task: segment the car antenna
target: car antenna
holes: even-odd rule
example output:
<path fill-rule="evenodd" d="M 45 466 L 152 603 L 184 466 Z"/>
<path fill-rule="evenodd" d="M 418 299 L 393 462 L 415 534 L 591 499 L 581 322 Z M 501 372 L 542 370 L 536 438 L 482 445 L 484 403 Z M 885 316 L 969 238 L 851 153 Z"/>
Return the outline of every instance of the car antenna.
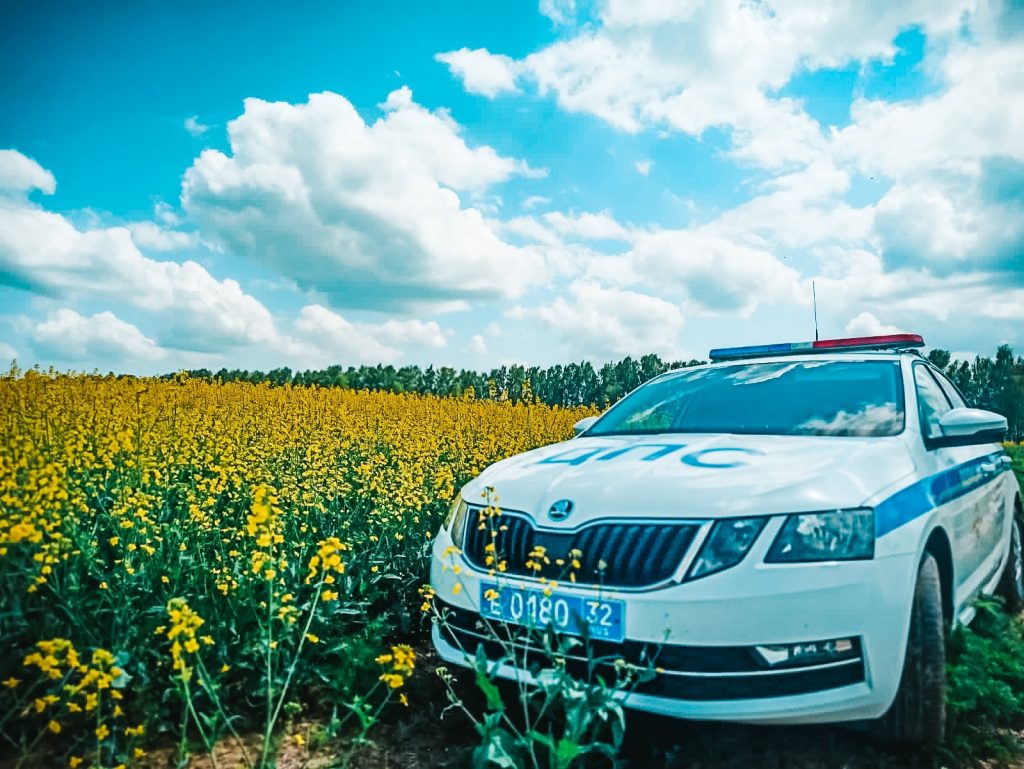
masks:
<path fill-rule="evenodd" d="M 815 283 L 812 279 L 812 298 L 814 319 L 815 335 L 815 341 L 819 341 L 818 323 L 816 299 L 816 290 Z"/>

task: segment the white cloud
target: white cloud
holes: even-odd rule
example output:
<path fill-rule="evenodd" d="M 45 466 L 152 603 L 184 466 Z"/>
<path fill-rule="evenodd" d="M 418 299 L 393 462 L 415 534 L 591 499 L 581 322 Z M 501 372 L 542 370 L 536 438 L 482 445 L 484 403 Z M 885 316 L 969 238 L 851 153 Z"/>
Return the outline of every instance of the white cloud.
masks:
<path fill-rule="evenodd" d="M 575 0 L 539 0 L 539 12 L 556 24 L 565 25 L 570 23 L 575 20 L 576 8 L 576 4 Z"/>
<path fill-rule="evenodd" d="M 4 371 L 4 365 L 16 359 L 18 355 L 17 350 L 11 345 L 5 342 L 0 341 L 0 371 Z"/>
<path fill-rule="evenodd" d="M 922 269 L 904 268 L 886 271 L 879 255 L 864 250 L 836 251 L 829 254 L 827 274 L 816 278 L 818 306 L 824 329 L 829 318 L 831 328 L 853 327 L 866 330 L 874 327 L 872 318 L 885 318 L 878 327 L 903 329 L 924 335 L 927 341 L 947 348 L 984 350 L 995 343 L 1004 341 L 1018 345 L 1022 342 L 1021 329 L 1024 325 L 1024 287 L 1009 286 L 998 274 L 983 272 L 965 272 L 940 278 Z"/>
<path fill-rule="evenodd" d="M 309 305 L 302 308 L 294 324 L 295 338 L 288 340 L 284 346 L 290 353 L 307 361 L 323 364 L 328 362 L 391 363 L 403 356 L 403 347 L 419 347 L 440 348 L 446 346 L 446 337 L 436 322 L 414 320 L 402 321 L 391 319 L 381 324 L 353 322 L 321 305 Z"/>
<path fill-rule="evenodd" d="M 825 138 L 818 125 L 793 98 L 774 95 L 799 71 L 873 60 L 890 60 L 894 54 L 893 37 L 908 26 L 921 25 L 932 36 L 949 36 L 959 30 L 963 13 L 973 8 L 973 0 L 850 3 L 822 4 L 814 0 L 788 0 L 770 5 L 736 0 L 728 2 L 610 0 L 602 6 L 599 24 L 583 26 L 575 36 L 556 42 L 520 60 L 498 59 L 498 55 L 482 50 L 479 56 L 504 74 L 503 86 L 492 93 L 510 90 L 517 81 L 533 81 L 542 95 L 552 93 L 565 110 L 592 114 L 625 131 L 636 132 L 649 126 L 663 126 L 698 136 L 713 125 L 731 128 L 735 158 L 776 169 L 813 160 L 824 150 Z M 556 5 L 541 7 L 560 19 Z M 467 75 L 460 71 L 468 89 L 473 90 Z"/>
<path fill-rule="evenodd" d="M 530 195 L 523 199 L 521 205 L 522 209 L 529 210 L 538 206 L 549 204 L 551 202 L 551 198 L 540 195 Z"/>
<path fill-rule="evenodd" d="M 854 208 L 841 200 L 850 187 L 850 175 L 827 160 L 819 160 L 798 171 L 776 177 L 763 185 L 763 193 L 721 215 L 709 228 L 727 237 L 739 240 L 762 239 L 766 243 L 795 248 L 802 248 L 824 242 L 862 243 L 871 237 L 875 211 L 870 207 Z"/>
<path fill-rule="evenodd" d="M 1024 149 L 1019 138 L 1024 132 L 1024 48 L 1018 39 L 1001 40 L 997 38 L 958 43 L 941 61 L 937 73 L 944 86 L 937 94 L 916 102 L 896 103 L 860 100 L 853 104 L 854 123 L 833 136 L 835 157 L 856 167 L 862 173 L 884 176 L 894 183 L 875 209 L 877 243 L 889 268 L 922 265 L 941 275 L 963 270 L 992 269 L 1024 273 Z"/>
<path fill-rule="evenodd" d="M 579 214 L 565 214 L 561 212 L 551 212 L 543 215 L 543 221 L 550 227 L 562 236 L 577 237 L 586 240 L 613 240 L 628 241 L 630 237 L 629 231 L 615 220 L 609 211 L 602 211 L 597 213 L 584 212 Z"/>
<path fill-rule="evenodd" d="M 468 92 L 492 98 L 500 94 L 518 90 L 516 84 L 516 64 L 509 56 L 491 54 L 485 49 L 473 49 L 463 48 L 459 50 L 436 54 L 435 59 L 447 65 L 452 74 L 460 78 Z"/>
<path fill-rule="evenodd" d="M 127 227 L 131 234 L 133 240 L 138 247 L 156 251 L 172 251 L 195 246 L 199 241 L 196 233 L 188 233 L 162 227 L 151 221 L 130 222 Z"/>
<path fill-rule="evenodd" d="M 153 340 L 147 337 L 135 326 L 121 320 L 109 311 L 102 312 L 86 317 L 71 309 L 60 309 L 50 314 L 47 320 L 35 326 L 32 339 L 33 348 L 43 357 L 65 361 L 109 361 L 115 364 L 137 361 L 151 361 L 161 359 L 165 353 Z"/>
<path fill-rule="evenodd" d="M 643 160 L 637 161 L 634 165 L 637 172 L 644 176 L 648 176 L 649 175 L 653 165 L 653 161 L 649 160 Z"/>
<path fill-rule="evenodd" d="M 364 328 L 373 328 L 372 333 L 381 341 L 404 347 L 429 348 L 436 349 L 445 347 L 447 343 L 446 336 L 436 321 L 423 321 L 416 319 L 389 319 L 376 327 L 364 326 Z"/>
<path fill-rule="evenodd" d="M 0 150 L 0 194 L 7 192 L 25 192 L 37 189 L 46 194 L 54 194 L 56 187 L 55 177 L 47 170 L 41 167 L 37 162 L 14 150 Z"/>
<path fill-rule="evenodd" d="M 194 262 L 157 261 L 144 256 L 137 246 L 130 228 L 115 227 L 80 230 L 60 214 L 49 212 L 23 198 L 7 200 L 0 198 L 0 284 L 61 297 L 88 297 L 120 301 L 158 315 L 162 345 L 195 350 L 219 350 L 226 346 L 269 342 L 277 337 L 269 311 L 257 300 L 244 292 L 235 280 L 216 281 L 205 268 Z"/>
<path fill-rule="evenodd" d="M 689 309 L 707 312 L 724 312 L 747 316 L 764 302 L 804 303 L 799 273 L 776 258 L 771 252 L 728 239 L 707 228 L 696 228 L 687 230 L 660 230 L 635 235 L 634 247 L 620 258 L 631 266 L 624 274 L 631 275 L 664 295 L 683 296 Z"/>
<path fill-rule="evenodd" d="M 684 324 L 684 317 L 679 307 L 656 297 L 641 293 L 604 287 L 592 282 L 577 282 L 570 287 L 571 299 L 560 296 L 548 305 L 514 308 L 508 314 L 515 319 L 536 321 L 553 333 L 562 343 L 570 356 L 583 355 L 590 358 L 606 358 L 625 355 L 638 355 L 652 352 L 668 357 L 678 356 L 678 338 Z"/>
<path fill-rule="evenodd" d="M 900 327 L 884 324 L 871 313 L 865 311 L 852 318 L 845 328 L 846 333 L 850 336 L 870 336 L 905 333 Z"/>
<path fill-rule="evenodd" d="M 470 340 L 464 348 L 464 352 L 473 355 L 482 355 L 487 353 L 487 346 L 486 341 L 483 335 L 478 333 L 471 336 Z"/>
<path fill-rule="evenodd" d="M 879 100 L 856 100 L 852 106 L 853 124 L 836 133 L 834 140 L 837 155 L 853 162 L 865 173 L 879 173 L 895 180 L 910 177 L 920 173 L 977 174 L 981 158 L 996 156 L 1024 159 L 1024 148 L 1019 140 L 1024 128 L 1024 48 L 1018 39 L 1001 43 L 991 40 L 960 43 L 942 59 L 936 75 L 945 87 L 937 94 L 918 101 L 892 103 Z"/>
<path fill-rule="evenodd" d="M 458 193 L 478 194 L 491 185 L 532 171 L 525 163 L 500 156 L 490 147 L 471 148 L 464 142 L 455 123 L 445 112 L 430 112 L 413 102 L 408 88 L 393 92 L 383 106 L 385 115 L 368 126 L 345 98 L 333 93 L 313 94 L 305 104 L 271 103 L 248 98 L 243 115 L 229 124 L 232 155 L 207 149 L 185 174 L 182 199 L 186 212 L 201 225 L 203 234 L 234 253 L 250 257 L 294 280 L 304 289 L 320 291 L 335 306 L 383 308 L 478 298 L 513 297 L 546 277 L 543 259 L 538 252 L 516 248 L 500 240 L 479 210 L 463 207 Z"/>
<path fill-rule="evenodd" d="M 198 120 L 198 116 L 194 115 L 186 118 L 183 124 L 186 131 L 193 137 L 199 137 L 208 132 L 209 130 L 209 126 L 203 124 Z"/>

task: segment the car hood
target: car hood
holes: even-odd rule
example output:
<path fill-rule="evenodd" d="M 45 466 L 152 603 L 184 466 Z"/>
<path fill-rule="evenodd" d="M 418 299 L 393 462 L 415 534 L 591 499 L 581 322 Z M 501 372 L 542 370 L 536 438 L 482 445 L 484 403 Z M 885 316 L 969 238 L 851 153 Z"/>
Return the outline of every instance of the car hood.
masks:
<path fill-rule="evenodd" d="M 547 512 L 555 501 L 572 500 L 572 516 L 560 525 L 574 527 L 591 519 L 606 517 L 665 517 L 710 518 L 824 510 L 859 506 L 915 471 L 910 453 L 901 438 L 673 434 L 663 435 L 582 437 L 521 454 L 494 464 L 463 489 L 464 500 L 479 505 L 492 486 L 500 508 L 525 512 L 550 525 Z"/>

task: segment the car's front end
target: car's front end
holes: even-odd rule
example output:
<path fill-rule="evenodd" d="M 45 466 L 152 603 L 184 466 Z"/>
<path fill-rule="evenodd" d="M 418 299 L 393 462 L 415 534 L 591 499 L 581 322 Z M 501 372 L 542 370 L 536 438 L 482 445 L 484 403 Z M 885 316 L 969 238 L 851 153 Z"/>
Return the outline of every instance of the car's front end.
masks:
<path fill-rule="evenodd" d="M 493 628 L 535 626 L 588 637 L 567 654 L 567 665 L 586 671 L 587 658 L 655 666 L 658 672 L 629 693 L 625 704 L 647 711 L 690 718 L 772 723 L 836 722 L 878 718 L 890 707 L 899 684 L 925 517 L 894 528 L 880 527 L 876 512 L 915 472 L 904 438 L 900 360 L 894 356 L 877 362 L 877 374 L 896 383 L 882 405 L 853 432 L 839 428 L 782 436 L 774 427 L 744 433 L 608 429 L 609 419 L 580 438 L 502 461 L 465 487 L 435 542 L 431 576 L 442 621 L 434 625 L 434 642 L 442 658 L 456 664 L 472 664 L 479 647 L 493 660 L 501 657 Z M 529 676 L 523 665 L 513 666 L 505 657 L 493 672 L 508 678 Z M 749 386 L 782 378 L 789 372 L 772 363 L 771 376 L 728 384 Z M 822 377 L 818 359 L 807 367 L 809 377 Z"/>

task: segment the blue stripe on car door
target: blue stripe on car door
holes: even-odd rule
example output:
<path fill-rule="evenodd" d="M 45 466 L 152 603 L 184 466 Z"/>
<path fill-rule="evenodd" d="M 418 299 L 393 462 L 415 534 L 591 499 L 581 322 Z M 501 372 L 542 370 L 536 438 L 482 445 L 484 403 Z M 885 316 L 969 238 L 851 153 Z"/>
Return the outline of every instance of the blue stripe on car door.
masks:
<path fill-rule="evenodd" d="M 895 493 L 875 506 L 875 519 L 876 537 L 881 537 L 940 506 L 948 503 L 984 485 L 997 477 L 1008 468 L 1001 465 L 998 461 L 1002 451 L 971 460 L 920 480 Z M 996 471 L 989 475 L 980 472 L 983 463 L 996 463 Z"/>

